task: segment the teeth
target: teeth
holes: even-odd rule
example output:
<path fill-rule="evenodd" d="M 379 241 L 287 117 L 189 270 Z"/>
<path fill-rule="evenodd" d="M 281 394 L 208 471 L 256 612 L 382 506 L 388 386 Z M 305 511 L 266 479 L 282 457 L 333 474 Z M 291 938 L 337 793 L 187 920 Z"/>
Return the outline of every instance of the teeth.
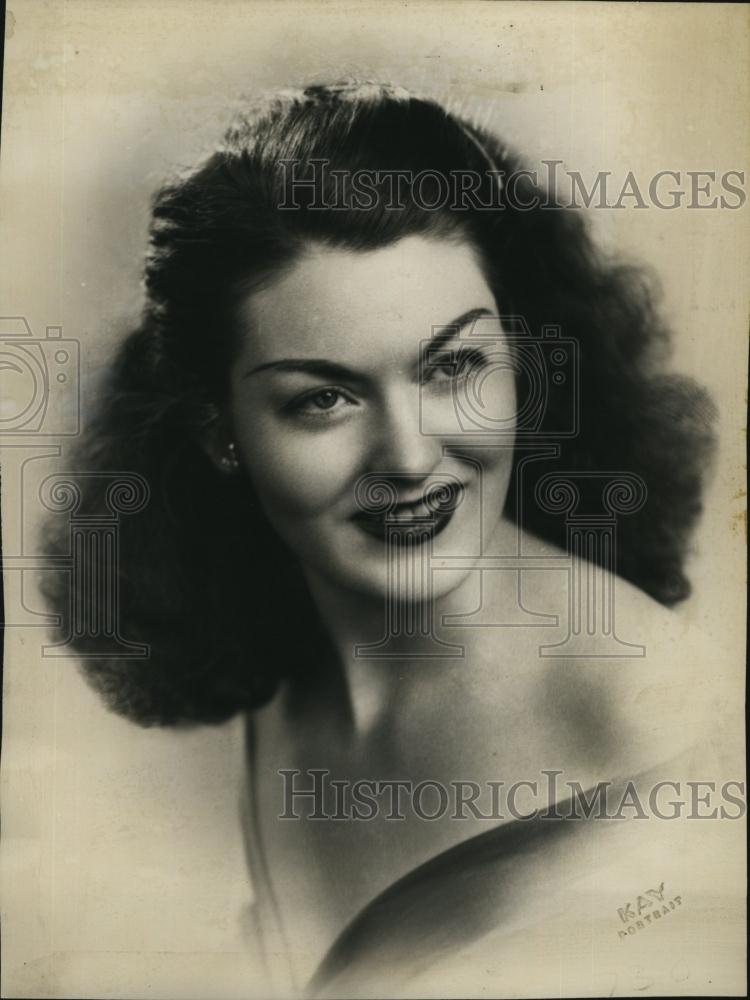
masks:
<path fill-rule="evenodd" d="M 427 518 L 438 519 L 454 511 L 454 505 L 449 503 L 444 506 L 434 503 L 441 497 L 445 500 L 445 489 L 432 489 L 427 495 L 417 500 L 399 502 L 389 511 L 360 511 L 356 516 L 363 520 L 378 523 L 388 520 L 398 521 L 403 524 L 417 523 Z M 458 489 L 451 486 L 451 491 L 454 495 L 458 493 Z M 428 505 L 432 502 L 432 506 Z"/>
<path fill-rule="evenodd" d="M 415 501 L 405 502 L 396 506 L 397 512 L 401 508 L 413 508 L 425 514 L 431 512 L 427 505 L 428 501 L 435 499 L 443 495 L 444 490 L 440 489 L 434 489 L 425 496 Z M 456 491 L 451 486 L 451 493 Z"/>
<path fill-rule="evenodd" d="M 421 502 L 417 505 L 411 505 L 397 506 L 393 512 L 400 515 L 403 514 L 423 514 L 428 513 L 428 507 L 423 503 Z"/>

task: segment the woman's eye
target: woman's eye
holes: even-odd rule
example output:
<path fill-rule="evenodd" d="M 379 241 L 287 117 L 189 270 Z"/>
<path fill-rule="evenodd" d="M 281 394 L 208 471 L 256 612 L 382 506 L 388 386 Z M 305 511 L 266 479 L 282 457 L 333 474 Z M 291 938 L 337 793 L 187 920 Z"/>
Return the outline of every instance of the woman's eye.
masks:
<path fill-rule="evenodd" d="M 352 405 L 353 401 L 338 389 L 326 388 L 305 395 L 294 400 L 286 408 L 292 413 L 304 416 L 319 417 L 326 417 L 339 412 L 347 405 Z"/>
<path fill-rule="evenodd" d="M 339 393 L 334 390 L 326 390 L 308 398 L 309 404 L 321 410 L 329 410 L 335 407 L 338 400 L 342 398 Z"/>
<path fill-rule="evenodd" d="M 447 354 L 431 361 L 428 377 L 433 378 L 441 376 L 454 377 L 457 366 L 453 354 Z"/>
<path fill-rule="evenodd" d="M 479 350 L 475 348 L 463 348 L 456 351 L 452 351 L 431 360 L 428 375 L 428 381 L 434 380 L 445 381 L 445 380 L 456 381 L 466 378 L 487 362 L 485 355 Z"/>

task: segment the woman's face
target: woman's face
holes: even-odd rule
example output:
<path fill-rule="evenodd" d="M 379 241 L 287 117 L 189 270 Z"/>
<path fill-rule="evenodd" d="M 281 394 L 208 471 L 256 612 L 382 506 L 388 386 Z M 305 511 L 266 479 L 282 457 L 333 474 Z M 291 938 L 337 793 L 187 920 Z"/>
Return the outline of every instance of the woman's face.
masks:
<path fill-rule="evenodd" d="M 365 252 L 313 247 L 273 284 L 248 296 L 241 309 L 242 342 L 231 372 L 230 423 L 240 457 L 267 516 L 310 578 L 371 595 L 394 591 L 403 599 L 428 596 L 421 574 L 413 571 L 431 545 L 433 561 L 432 595 L 437 597 L 454 589 L 465 578 L 500 522 L 511 469 L 516 400 L 513 375 L 494 298 L 470 244 L 413 236 L 381 249 Z M 395 500 L 391 511 L 374 510 L 364 498 L 375 495 L 380 482 Z M 448 483 L 441 506 L 432 490 Z M 464 557 L 461 566 L 450 566 L 449 557 Z"/>

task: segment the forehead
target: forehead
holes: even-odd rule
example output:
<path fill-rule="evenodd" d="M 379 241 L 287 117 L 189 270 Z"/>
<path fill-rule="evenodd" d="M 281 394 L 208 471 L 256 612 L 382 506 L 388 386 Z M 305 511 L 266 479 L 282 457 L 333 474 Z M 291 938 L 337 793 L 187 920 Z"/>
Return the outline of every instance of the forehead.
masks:
<path fill-rule="evenodd" d="M 247 297 L 240 310 L 244 328 L 242 357 L 260 363 L 281 358 L 331 357 L 344 362 L 375 361 L 379 355 L 411 354 L 421 339 L 429 337 L 435 327 L 445 325 L 469 310 L 482 307 L 495 311 L 494 299 L 481 269 L 476 251 L 468 243 L 412 236 L 383 248 L 367 252 L 313 247 L 277 281 Z"/>

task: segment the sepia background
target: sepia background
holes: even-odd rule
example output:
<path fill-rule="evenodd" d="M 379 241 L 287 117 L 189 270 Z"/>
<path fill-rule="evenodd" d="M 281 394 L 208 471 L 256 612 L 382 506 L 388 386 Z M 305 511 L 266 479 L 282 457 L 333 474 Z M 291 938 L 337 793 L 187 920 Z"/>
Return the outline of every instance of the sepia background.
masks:
<path fill-rule="evenodd" d="M 37 339 L 51 326 L 80 343 L 80 399 L 84 419 L 115 344 L 138 316 L 150 193 L 167 174 L 211 150 L 243 96 L 256 90 L 352 76 L 385 80 L 434 95 L 508 139 L 533 164 L 556 158 L 591 182 L 598 171 L 611 171 L 615 191 L 629 170 L 646 183 L 659 170 L 748 170 L 748 9 L 717 4 L 285 2 L 11 0 L 7 13 L 0 178 L 1 316 L 25 318 Z M 78 677 L 73 661 L 41 658 L 40 603 L 31 575 L 12 568 L 5 571 L 6 604 L 22 616 L 6 634 L 3 727 L 3 996 L 164 997 L 248 996 L 255 976 L 243 922 L 253 890 L 245 866 L 236 808 L 243 774 L 240 724 L 181 732 L 144 731 L 106 713 Z M 711 636 L 717 656 L 707 669 L 731 677 L 744 698 L 745 432 L 749 250 L 748 206 L 739 210 L 635 208 L 587 211 L 600 244 L 653 267 L 663 281 L 663 311 L 675 334 L 672 368 L 701 379 L 719 404 L 721 446 L 689 571 L 696 592 L 676 613 Z M 0 438 L 3 461 L 3 535 L 6 552 L 32 553 L 40 512 L 20 489 L 20 443 L 40 448 L 38 440 Z M 743 962 L 739 953 L 717 970 L 714 992 L 738 992 Z M 682 983 L 681 992 L 706 993 L 705 983 Z M 44 440 L 40 460 L 54 459 L 54 443 Z M 73 402 L 60 395 L 60 421 Z"/>

